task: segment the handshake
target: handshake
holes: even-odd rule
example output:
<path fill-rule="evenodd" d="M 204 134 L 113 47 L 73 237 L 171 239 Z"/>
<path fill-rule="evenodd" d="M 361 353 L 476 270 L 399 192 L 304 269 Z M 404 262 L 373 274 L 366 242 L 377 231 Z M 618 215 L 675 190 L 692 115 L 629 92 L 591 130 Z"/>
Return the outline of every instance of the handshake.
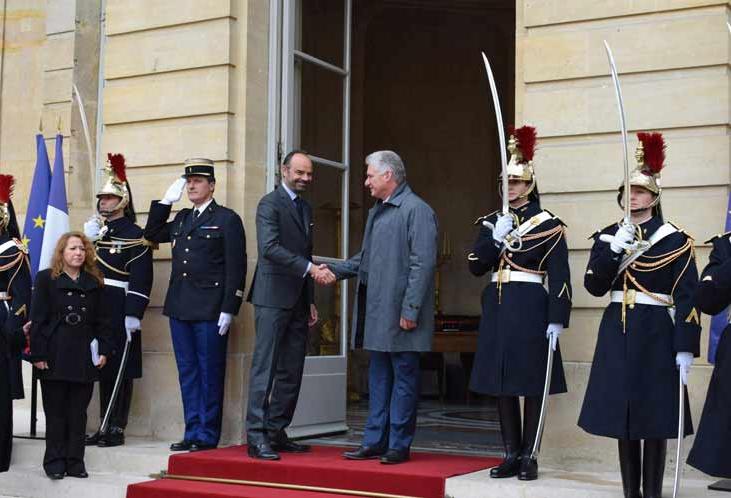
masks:
<path fill-rule="evenodd" d="M 310 268 L 309 271 L 310 276 L 320 285 L 324 285 L 325 286 L 334 284 L 336 280 L 335 274 L 324 264 L 317 265 L 313 263 Z"/>

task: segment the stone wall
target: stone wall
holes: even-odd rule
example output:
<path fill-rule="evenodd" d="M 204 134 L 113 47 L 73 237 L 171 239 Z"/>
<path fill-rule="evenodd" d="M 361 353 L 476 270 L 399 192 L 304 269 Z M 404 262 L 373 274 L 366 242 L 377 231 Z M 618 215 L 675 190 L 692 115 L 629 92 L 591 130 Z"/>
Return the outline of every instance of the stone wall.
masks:
<path fill-rule="evenodd" d="M 567 222 L 574 293 L 574 308 L 571 327 L 561 339 L 570 392 L 552 399 L 543 456 L 570 463 L 574 458 L 602 465 L 616 460 L 616 444 L 611 440 L 589 436 L 576 426 L 591 365 L 600 317 L 607 298 L 592 298 L 583 288 L 583 277 L 591 244 L 587 237 L 600 228 L 618 220 L 622 215 L 616 203 L 616 188 L 623 178 L 621 142 L 615 97 L 602 40 L 606 39 L 612 48 L 618 67 L 624 96 L 632 156 L 636 142 L 634 131 L 662 130 L 668 144 L 663 201 L 664 215 L 695 237 L 699 268 L 706 264 L 710 248 L 703 241 L 722 230 L 725 217 L 729 178 L 729 79 L 728 72 L 729 36 L 726 25 L 729 1 L 676 0 L 637 2 L 626 0 L 588 1 L 580 0 L 522 0 L 517 2 L 516 121 L 535 124 L 539 130 L 538 172 L 544 205 Z M 708 316 L 703 319 L 702 355 L 691 372 L 689 389 L 694 422 L 698 422 L 711 370 L 705 359 L 708 339 Z M 686 439 L 686 451 L 693 442 Z"/>

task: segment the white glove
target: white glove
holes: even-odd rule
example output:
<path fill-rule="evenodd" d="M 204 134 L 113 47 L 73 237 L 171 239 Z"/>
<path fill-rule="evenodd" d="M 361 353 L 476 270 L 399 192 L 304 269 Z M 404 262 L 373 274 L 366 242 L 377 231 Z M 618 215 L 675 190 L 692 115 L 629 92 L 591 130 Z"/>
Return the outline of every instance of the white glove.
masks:
<path fill-rule="evenodd" d="M 166 205 L 171 205 L 181 199 L 186 183 L 186 179 L 181 177 L 176 180 L 167 190 L 163 198 L 159 203 Z"/>
<path fill-rule="evenodd" d="M 233 315 L 229 313 L 221 312 L 218 322 L 219 329 L 218 333 L 222 336 L 226 335 L 227 332 L 230 326 L 232 321 Z"/>
<path fill-rule="evenodd" d="M 547 338 L 550 342 L 553 351 L 556 351 L 557 343 L 559 337 L 564 329 L 564 325 L 557 323 L 550 323 L 547 328 L 546 335 Z"/>
<path fill-rule="evenodd" d="M 687 385 L 688 375 L 690 368 L 693 363 L 693 354 L 689 352 L 678 352 L 676 355 L 676 364 L 680 371 L 682 381 L 683 385 Z"/>
<path fill-rule="evenodd" d="M 503 214 L 498 216 L 498 217 L 493 230 L 493 238 L 497 244 L 502 244 L 505 238 L 513 229 L 513 219 L 512 215 L 508 214 Z"/>
<path fill-rule="evenodd" d="M 612 239 L 610 244 L 610 248 L 614 253 L 619 254 L 630 247 L 635 235 L 635 230 L 633 226 L 628 224 L 620 224 L 620 225 Z"/>
<path fill-rule="evenodd" d="M 103 226 L 101 221 L 97 216 L 92 216 L 84 223 L 83 230 L 85 235 L 93 242 L 102 238 L 106 234 L 107 228 L 106 226 Z"/>
<path fill-rule="evenodd" d="M 127 336 L 127 341 L 131 343 L 132 337 L 132 333 L 141 329 L 141 325 L 140 320 L 136 317 L 127 315 L 129 316 L 125 316 L 125 328 Z"/>

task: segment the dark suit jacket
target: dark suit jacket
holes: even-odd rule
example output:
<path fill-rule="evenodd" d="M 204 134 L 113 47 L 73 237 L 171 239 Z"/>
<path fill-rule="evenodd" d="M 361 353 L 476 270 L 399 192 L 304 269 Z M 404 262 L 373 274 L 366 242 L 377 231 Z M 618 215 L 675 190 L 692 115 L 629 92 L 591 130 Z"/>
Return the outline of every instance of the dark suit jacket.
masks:
<path fill-rule="evenodd" d="M 222 311 L 236 316 L 242 302 L 246 273 L 246 249 L 244 228 L 240 217 L 233 211 L 217 204 L 214 199 L 197 219 L 193 220 L 192 209 L 186 208 L 179 211 L 171 222 L 167 222 L 172 206 L 153 201 L 151 206 L 147 224 L 144 230 L 144 236 L 147 240 L 159 243 L 172 242 L 172 269 L 163 311 L 165 315 L 179 320 L 198 321 L 216 321 Z"/>
<path fill-rule="evenodd" d="M 258 260 L 253 282 L 247 300 L 255 305 L 287 309 L 293 309 L 304 289 L 307 305 L 313 303 L 313 280 L 309 275 L 305 276 L 308 265 L 312 258 L 312 213 L 310 205 L 303 199 L 304 211 L 304 225 L 300 220 L 295 204 L 284 188 L 279 187 L 262 198 L 258 204 L 256 217 Z"/>

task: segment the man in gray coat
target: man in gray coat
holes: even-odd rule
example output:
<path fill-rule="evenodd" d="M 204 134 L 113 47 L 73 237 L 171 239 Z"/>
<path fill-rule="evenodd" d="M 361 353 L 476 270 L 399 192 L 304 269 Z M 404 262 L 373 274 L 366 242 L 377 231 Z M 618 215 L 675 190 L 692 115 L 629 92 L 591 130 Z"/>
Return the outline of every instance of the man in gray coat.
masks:
<path fill-rule="evenodd" d="M 352 333 L 353 347 L 362 347 L 370 352 L 369 383 L 369 414 L 361 447 L 343 455 L 349 459 L 381 458 L 381 463 L 389 464 L 400 463 L 409 459 L 409 450 L 415 433 L 420 372 L 419 363 L 420 352 L 431 350 L 434 327 L 434 277 L 437 243 L 437 222 L 435 213 L 407 184 L 404 164 L 399 156 L 391 151 L 377 151 L 366 157 L 367 173 L 365 185 L 377 202 L 369 211 L 362 248 L 356 255 L 341 263 L 329 265 L 338 279 L 358 277 Z"/>

